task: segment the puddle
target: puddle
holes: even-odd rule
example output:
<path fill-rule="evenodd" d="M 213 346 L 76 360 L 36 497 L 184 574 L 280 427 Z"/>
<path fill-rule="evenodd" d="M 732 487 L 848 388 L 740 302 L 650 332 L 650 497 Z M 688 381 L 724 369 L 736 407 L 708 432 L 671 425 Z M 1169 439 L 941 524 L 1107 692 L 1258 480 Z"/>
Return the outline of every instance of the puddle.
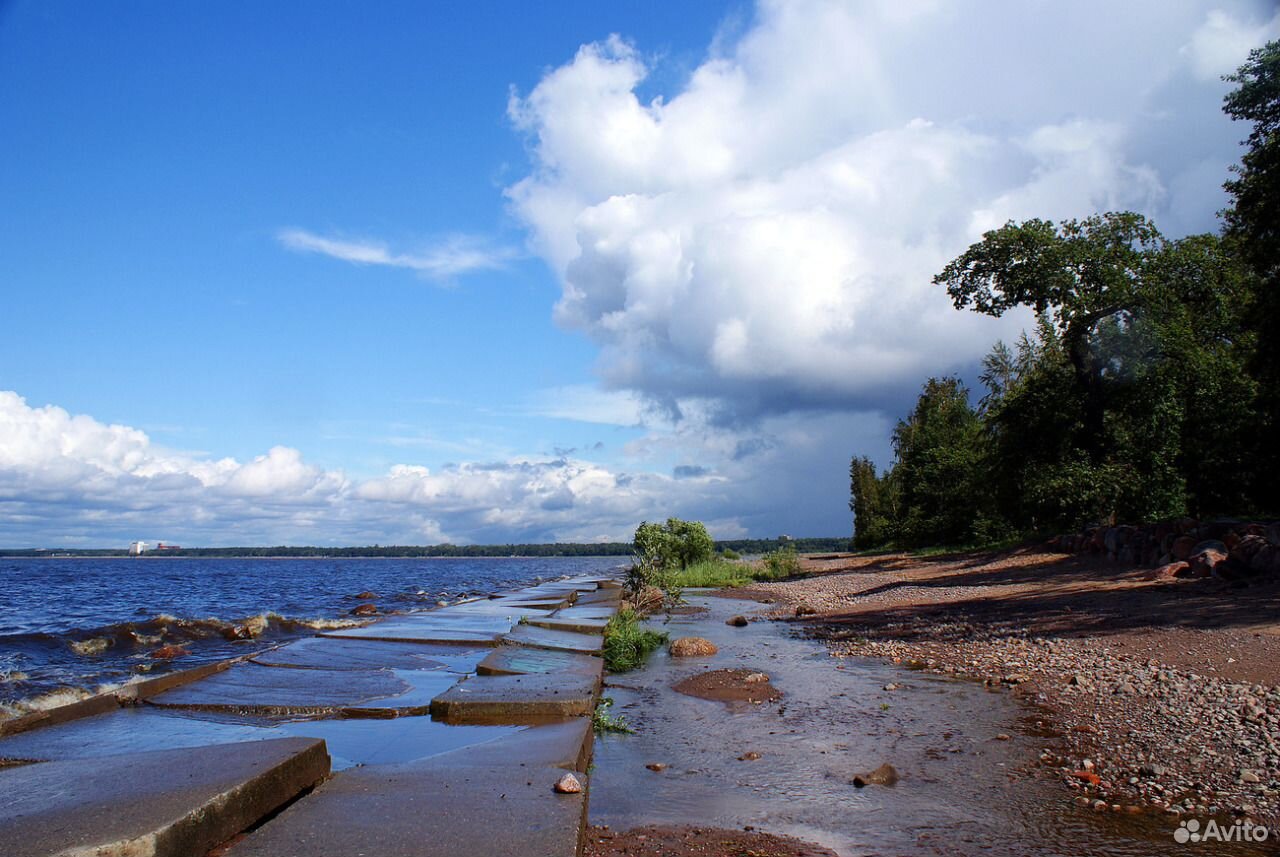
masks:
<path fill-rule="evenodd" d="M 642 671 L 610 677 L 604 693 L 615 701 L 610 713 L 625 716 L 638 735 L 601 734 L 596 741 L 590 803 L 590 822 L 622 830 L 644 824 L 693 824 L 739 827 L 748 825 L 817 842 L 847 856 L 867 854 L 977 854 L 1016 857 L 1063 855 L 1166 857 L 1179 847 L 1172 837 L 1179 823 L 1171 817 L 1101 814 L 1074 805 L 1073 793 L 1053 783 L 1014 772 L 1031 765 L 1050 739 L 1036 733 L 1028 711 L 1007 694 L 871 660 L 830 658 L 823 643 L 794 636 L 790 626 L 757 621 L 742 629 L 725 625 L 726 618 L 753 608 L 749 602 L 686 594 L 690 601 L 709 610 L 654 623 L 675 637 L 695 634 L 712 640 L 721 650 L 711 658 L 671 659 L 663 650 Z M 676 682 L 705 670 L 739 667 L 766 672 L 785 697 L 738 713 L 721 703 L 682 695 L 670 689 Z M 896 786 L 853 787 L 853 776 L 888 762 L 902 777 Z M 1263 848 L 1212 843 L 1213 854 L 1264 854 Z M 664 772 L 645 770 L 648 763 L 666 763 Z M 739 761 L 746 753 L 760 753 L 759 761 Z"/>

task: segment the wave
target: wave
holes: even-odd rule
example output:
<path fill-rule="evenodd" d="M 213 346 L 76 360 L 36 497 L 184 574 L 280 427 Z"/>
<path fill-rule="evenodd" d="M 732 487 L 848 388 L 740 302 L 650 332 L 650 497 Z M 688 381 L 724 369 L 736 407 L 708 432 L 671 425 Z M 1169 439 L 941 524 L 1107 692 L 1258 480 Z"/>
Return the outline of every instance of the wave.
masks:
<path fill-rule="evenodd" d="M 241 641 L 295 634 L 307 630 L 318 631 L 365 625 L 367 620 L 336 618 L 310 618 L 288 617 L 271 611 L 243 618 L 223 619 L 214 617 L 187 618 L 166 614 L 159 614 L 149 619 L 115 623 L 95 628 L 73 630 L 63 634 L 36 633 L 1 635 L 0 644 L 11 649 L 65 647 L 78 656 L 89 659 L 109 654 L 187 644 L 210 639 Z M 0 663 L 0 676 L 5 675 L 4 665 Z"/>

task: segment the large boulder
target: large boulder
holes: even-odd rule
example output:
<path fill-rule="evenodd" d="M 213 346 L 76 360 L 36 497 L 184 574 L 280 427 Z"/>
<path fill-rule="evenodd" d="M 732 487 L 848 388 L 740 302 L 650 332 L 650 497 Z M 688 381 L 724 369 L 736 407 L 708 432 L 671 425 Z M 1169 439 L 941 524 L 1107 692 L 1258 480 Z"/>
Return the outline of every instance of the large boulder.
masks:
<path fill-rule="evenodd" d="M 1191 576 L 1199 578 L 1214 576 L 1220 566 L 1227 562 L 1228 556 L 1225 550 L 1211 547 L 1196 552 L 1188 560 Z"/>
<path fill-rule="evenodd" d="M 1188 535 L 1183 535 L 1175 538 L 1168 552 L 1174 561 L 1186 561 L 1191 557 L 1197 544 L 1197 540 L 1193 537 Z"/>

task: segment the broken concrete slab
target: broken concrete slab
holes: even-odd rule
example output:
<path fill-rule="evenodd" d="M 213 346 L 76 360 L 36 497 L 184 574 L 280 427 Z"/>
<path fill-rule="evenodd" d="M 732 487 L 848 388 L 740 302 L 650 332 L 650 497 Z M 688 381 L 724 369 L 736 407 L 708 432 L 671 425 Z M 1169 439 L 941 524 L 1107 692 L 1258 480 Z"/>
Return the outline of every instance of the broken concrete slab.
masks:
<path fill-rule="evenodd" d="M 608 620 L 616 611 L 616 606 L 610 605 L 583 605 L 579 603 L 573 606 L 556 611 L 553 618 L 566 619 L 579 619 Z"/>
<path fill-rule="evenodd" d="M 252 661 L 267 666 L 314 669 L 359 670 L 387 668 L 425 670 L 441 669 L 467 673 L 489 652 L 487 647 L 436 645 L 322 637 L 309 637 L 254 655 Z"/>
<path fill-rule="evenodd" d="M 42 857 L 73 854 L 100 857 L 133 857 L 137 855 L 184 857 L 200 854 L 250 826 L 321 780 L 329 772 L 329 759 L 323 740 L 287 738 L 277 740 L 44 763 L 0 770 L 0 786 L 7 798 L 0 806 L 0 839 L 7 857 Z"/>
<path fill-rule="evenodd" d="M 480 661 L 475 670 L 478 675 L 508 675 L 550 673 L 571 673 L 600 679 L 603 673 L 603 659 L 597 656 L 568 651 L 551 649 L 539 649 L 522 646 L 502 646 L 493 650 L 484 660 Z"/>
<path fill-rule="evenodd" d="M 571 674 L 533 673 L 535 674 L 475 676 L 464 680 L 435 698 L 431 704 L 432 717 L 451 723 L 522 723 L 541 718 L 587 716 L 594 710 L 599 681 L 589 676 Z"/>
<path fill-rule="evenodd" d="M 616 609 L 622 600 L 623 590 L 619 588 L 610 588 L 608 589 L 600 589 L 593 592 L 580 593 L 574 606 L 604 606 Z"/>
<path fill-rule="evenodd" d="M 527 624 L 518 626 L 503 637 L 504 642 L 538 648 L 557 649 L 598 655 L 602 649 L 602 636 L 595 634 L 585 634 L 562 630 L 542 628 Z"/>
<path fill-rule="evenodd" d="M 467 764 L 464 752 L 408 765 L 368 767 L 340 774 L 230 849 L 227 857 L 325 857 L 362 854 L 384 857 L 457 857 L 482 853 L 487 857 L 574 857 L 579 851 L 586 825 L 586 793 L 563 795 L 553 793 L 553 785 L 565 772 L 561 767 L 502 764 L 482 766 Z"/>

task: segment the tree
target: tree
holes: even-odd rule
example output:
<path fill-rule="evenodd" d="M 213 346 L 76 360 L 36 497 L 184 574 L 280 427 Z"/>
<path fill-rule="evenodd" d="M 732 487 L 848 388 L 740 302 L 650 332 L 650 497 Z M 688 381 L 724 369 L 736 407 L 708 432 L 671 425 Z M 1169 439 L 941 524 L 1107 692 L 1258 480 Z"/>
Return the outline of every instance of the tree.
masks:
<path fill-rule="evenodd" d="M 1026 306 L 1049 318 L 1061 339 L 1074 376 L 1074 384 L 1081 397 L 1085 452 L 1092 463 L 1101 461 L 1104 420 L 1102 377 L 1107 363 L 1093 346 L 1098 326 L 1106 319 L 1138 310 L 1146 301 L 1149 260 L 1166 245 L 1154 225 L 1137 213 L 1123 212 L 1090 217 L 1083 221 L 1065 221 L 1057 228 L 1047 221 L 1036 219 L 991 230 L 934 278 L 933 283 L 945 285 L 957 309 L 968 308 L 996 317 L 1015 307 Z"/>
<path fill-rule="evenodd" d="M 702 522 L 668 518 L 665 524 L 642 522 L 635 532 L 634 546 L 641 563 L 658 570 L 676 568 L 686 568 L 690 565 L 711 558 L 714 552 L 714 543 Z"/>
<path fill-rule="evenodd" d="M 907 544 L 952 543 L 971 540 L 980 505 L 981 461 L 981 420 L 968 402 L 968 391 L 957 378 L 931 378 L 926 384 L 912 413 L 898 424 L 893 434 L 896 461 L 892 476 L 900 490 L 901 520 L 899 526 L 902 540 Z"/>
<path fill-rule="evenodd" d="M 1225 183 L 1233 204 L 1223 212 L 1227 239 L 1233 241 L 1255 276 L 1252 303 L 1246 319 L 1246 326 L 1257 338 L 1249 369 L 1259 385 L 1259 423 L 1256 429 L 1258 437 L 1275 437 L 1280 430 L 1280 320 L 1280 41 L 1273 41 L 1253 51 L 1235 74 L 1225 78 L 1238 86 L 1224 98 L 1224 111 L 1234 119 L 1252 123 L 1252 130 L 1244 143 L 1248 148 L 1234 171 L 1237 177 Z M 1280 511 L 1280 481 L 1266 478 L 1256 489 L 1255 499 L 1264 511 Z M 1273 473 L 1280 467 L 1280 451 L 1273 442 L 1258 447 L 1255 464 L 1256 472 Z"/>
<path fill-rule="evenodd" d="M 890 472 L 878 477 L 874 463 L 868 458 L 854 456 L 850 465 L 851 497 L 850 508 L 854 516 L 854 548 L 860 550 L 884 546 L 895 539 L 898 520 L 898 498 L 895 483 Z"/>

